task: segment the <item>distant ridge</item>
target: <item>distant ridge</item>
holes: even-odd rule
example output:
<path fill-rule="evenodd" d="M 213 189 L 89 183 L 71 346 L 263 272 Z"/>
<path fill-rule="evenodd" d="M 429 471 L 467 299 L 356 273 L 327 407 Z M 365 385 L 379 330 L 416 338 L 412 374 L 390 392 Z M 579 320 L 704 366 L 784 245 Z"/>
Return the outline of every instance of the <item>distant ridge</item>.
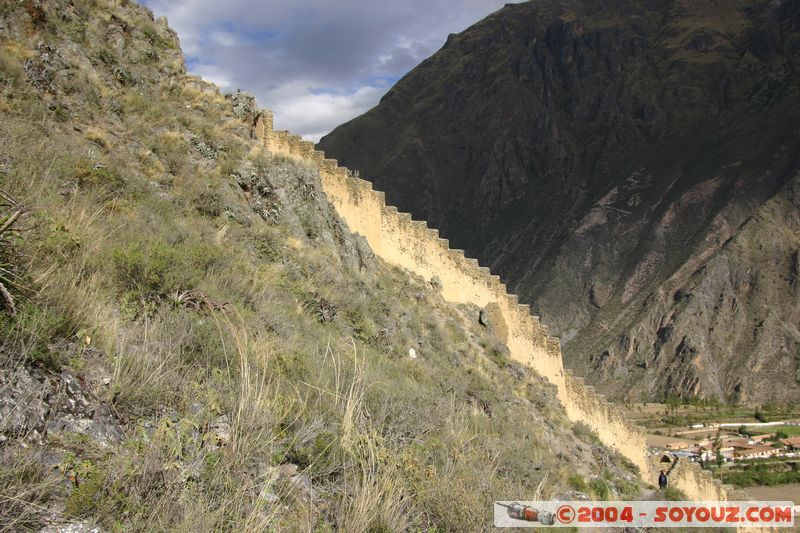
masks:
<path fill-rule="evenodd" d="M 359 170 L 399 208 L 435 225 L 454 245 L 488 265 L 561 336 L 566 365 L 614 398 L 659 400 L 669 396 L 709 398 L 746 405 L 793 404 L 800 400 L 800 332 L 800 275 L 797 268 L 800 230 L 800 4 L 791 0 L 592 2 L 573 0 L 537 0 L 509 5 L 447 41 L 443 48 L 400 80 L 373 110 L 335 129 L 318 144 L 331 157 Z"/>

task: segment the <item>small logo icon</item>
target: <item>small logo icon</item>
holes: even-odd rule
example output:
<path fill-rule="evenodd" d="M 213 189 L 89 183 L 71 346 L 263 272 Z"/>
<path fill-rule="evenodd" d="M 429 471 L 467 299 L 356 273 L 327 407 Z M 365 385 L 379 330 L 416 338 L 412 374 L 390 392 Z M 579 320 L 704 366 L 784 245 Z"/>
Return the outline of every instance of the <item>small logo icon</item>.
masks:
<path fill-rule="evenodd" d="M 538 509 L 515 502 L 508 504 L 498 502 L 494 502 L 499 506 L 505 508 L 509 517 L 516 520 L 520 520 L 530 522 L 538 522 L 544 525 L 552 525 L 556 522 L 553 513 L 546 511 L 541 511 Z"/>
<path fill-rule="evenodd" d="M 573 522 L 575 518 L 575 512 L 574 508 L 568 505 L 561 505 L 557 510 L 556 514 L 560 522 L 564 524 L 569 524 Z"/>

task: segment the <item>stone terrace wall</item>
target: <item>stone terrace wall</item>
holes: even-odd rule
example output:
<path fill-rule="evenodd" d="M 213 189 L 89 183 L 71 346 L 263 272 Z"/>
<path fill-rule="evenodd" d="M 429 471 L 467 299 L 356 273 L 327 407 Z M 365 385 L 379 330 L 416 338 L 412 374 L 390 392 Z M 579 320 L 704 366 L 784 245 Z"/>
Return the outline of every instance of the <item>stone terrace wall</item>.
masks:
<path fill-rule="evenodd" d="M 681 488 L 687 495 L 690 499 L 697 500 L 718 501 L 728 499 L 729 494 L 724 485 L 709 472 L 701 468 L 695 463 L 682 459 L 670 473 L 669 478 L 671 484 Z M 659 453 L 657 457 L 663 456 Z"/>
<path fill-rule="evenodd" d="M 563 404 L 570 419 L 583 422 L 593 428 L 602 442 L 624 450 L 622 454 L 639 467 L 643 476 L 646 476 L 649 468 L 641 465 L 648 465 L 646 458 L 646 441 L 644 433 L 624 418 L 619 410 L 594 391 L 593 387 L 586 385 L 582 379 L 572 375 L 571 371 L 566 370 L 567 401 Z"/>
<path fill-rule="evenodd" d="M 615 449 L 639 468 L 644 479 L 655 482 L 660 467 L 656 461 L 648 459 L 644 433 L 625 419 L 623 414 L 579 378 L 564 371 L 559 340 L 549 336 L 546 328 L 536 316 L 531 316 L 529 305 L 519 304 L 517 296 L 507 292 L 504 284 L 486 268 L 479 265 L 477 260 L 464 257 L 463 250 L 450 249 L 448 241 L 439 237 L 438 231 L 385 203 L 385 193 L 373 190 L 370 182 L 354 177 L 350 171 L 315 149 L 315 145 L 285 131 L 274 131 L 272 113 L 264 109 L 256 122 L 256 136 L 267 150 L 273 153 L 304 160 L 313 164 L 319 169 L 324 192 L 351 230 L 364 236 L 376 255 L 392 264 L 400 266 L 428 280 L 438 278 L 441 283 L 443 297 L 449 302 L 474 304 L 487 309 L 513 359 L 527 365 L 546 378 L 558 388 L 558 396 L 571 420 L 584 423 L 597 433 L 603 443 Z M 694 464 L 680 465 L 672 483 L 692 498 L 727 500 L 725 488 Z"/>

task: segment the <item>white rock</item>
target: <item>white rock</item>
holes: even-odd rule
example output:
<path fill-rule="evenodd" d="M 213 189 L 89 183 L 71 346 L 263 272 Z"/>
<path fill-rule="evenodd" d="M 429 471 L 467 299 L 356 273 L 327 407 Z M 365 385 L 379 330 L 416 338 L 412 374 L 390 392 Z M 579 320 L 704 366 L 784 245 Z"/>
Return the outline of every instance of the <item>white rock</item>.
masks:
<path fill-rule="evenodd" d="M 415 349 L 414 348 L 410 348 L 408 352 L 409 357 L 412 359 L 412 360 L 417 358 L 417 354 Z"/>

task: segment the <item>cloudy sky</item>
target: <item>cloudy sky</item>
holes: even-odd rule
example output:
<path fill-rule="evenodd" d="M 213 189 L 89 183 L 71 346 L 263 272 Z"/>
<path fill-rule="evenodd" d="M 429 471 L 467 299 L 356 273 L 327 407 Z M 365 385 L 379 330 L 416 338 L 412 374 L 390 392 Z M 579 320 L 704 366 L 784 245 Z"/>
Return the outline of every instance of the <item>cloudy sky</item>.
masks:
<path fill-rule="evenodd" d="M 227 92 L 238 88 L 255 94 L 260 105 L 274 110 L 276 127 L 290 130 L 314 141 L 337 125 L 370 109 L 396 81 L 422 60 L 440 48 L 449 34 L 461 31 L 511 0 L 226 0 L 142 0 L 157 16 L 165 15 L 179 36 L 190 71 L 218 84 Z"/>

